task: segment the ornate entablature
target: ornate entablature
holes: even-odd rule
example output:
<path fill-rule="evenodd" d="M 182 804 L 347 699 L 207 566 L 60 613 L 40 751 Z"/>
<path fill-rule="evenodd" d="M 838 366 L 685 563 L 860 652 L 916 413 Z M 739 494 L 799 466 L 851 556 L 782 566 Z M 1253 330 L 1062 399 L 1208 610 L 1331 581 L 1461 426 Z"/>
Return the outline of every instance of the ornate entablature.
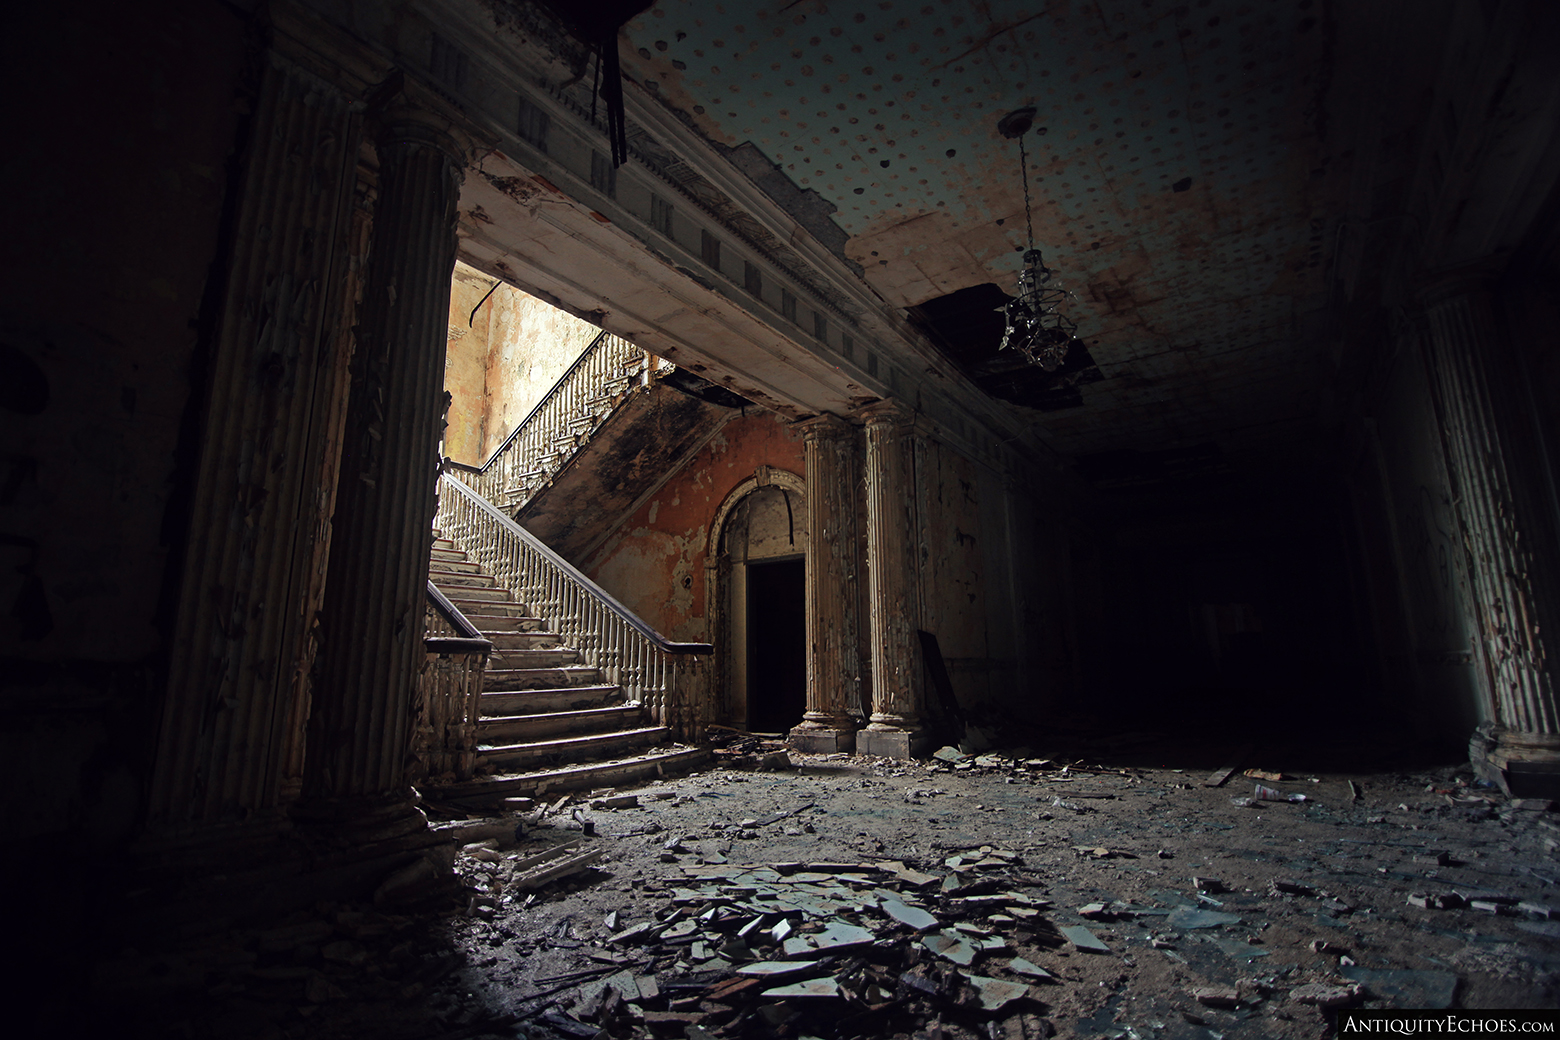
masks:
<path fill-rule="evenodd" d="M 537 7 L 478 0 L 408 3 L 374 21 L 315 0 L 280 10 L 281 31 L 297 33 L 300 48 L 322 52 L 321 67 L 361 80 L 356 89 L 372 105 L 373 90 L 394 74 L 413 80 L 463 121 L 476 146 L 460 204 L 461 258 L 794 420 L 825 412 L 846 415 L 880 398 L 906 400 L 936 426 L 942 439 L 989 466 L 1021 469 L 1052 461 L 1027 435 L 1024 422 L 982 393 L 860 279 L 857 267 L 828 246 L 652 94 L 631 82 L 624 83 L 630 162 L 613 168 L 602 109 L 592 112 L 593 68 L 584 49 Z"/>

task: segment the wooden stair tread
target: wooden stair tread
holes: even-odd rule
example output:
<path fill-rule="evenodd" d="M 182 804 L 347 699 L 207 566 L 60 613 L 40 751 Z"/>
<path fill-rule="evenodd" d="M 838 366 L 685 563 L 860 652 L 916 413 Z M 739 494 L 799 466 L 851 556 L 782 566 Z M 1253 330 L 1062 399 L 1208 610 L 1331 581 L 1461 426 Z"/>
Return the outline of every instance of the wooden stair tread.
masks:
<path fill-rule="evenodd" d="M 501 774 L 486 778 L 426 788 L 429 796 L 442 801 L 494 801 L 506 797 L 535 794 L 540 791 L 563 791 L 629 783 L 678 772 L 694 770 L 709 763 L 713 757 L 709 749 L 675 746 L 666 750 L 653 750 L 637 755 L 571 766 Z"/>
<path fill-rule="evenodd" d="M 587 749 L 592 745 L 626 742 L 638 739 L 648 740 L 665 738 L 671 734 L 668 728 L 659 726 L 648 726 L 602 733 L 498 746 L 478 746 L 478 755 L 526 752 L 541 754 L 579 749 Z"/>

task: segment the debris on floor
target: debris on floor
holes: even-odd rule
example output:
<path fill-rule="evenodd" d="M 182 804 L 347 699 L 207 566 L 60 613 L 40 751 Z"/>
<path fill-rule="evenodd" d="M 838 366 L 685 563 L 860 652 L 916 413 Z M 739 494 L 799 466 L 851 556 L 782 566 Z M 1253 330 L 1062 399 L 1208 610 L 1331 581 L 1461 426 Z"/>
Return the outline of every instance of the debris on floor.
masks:
<path fill-rule="evenodd" d="M 1456 769 L 1370 777 L 1365 805 L 1353 780 L 1299 769 L 1279 775 L 1319 778 L 1300 803 L 1263 801 L 1231 813 L 1228 792 L 1191 782 L 1228 753 L 1180 771 L 1024 748 L 984 750 L 975 757 L 948 747 L 923 763 L 784 752 L 793 770 L 760 772 L 756 760 L 778 751 L 764 736 L 727 732 L 726 748 L 743 767 L 659 782 L 652 787 L 558 795 L 510 815 L 436 822 L 441 844 L 382 878 L 378 905 L 320 904 L 287 916 L 150 948 L 118 947 L 92 973 L 94 994 L 171 1033 L 249 1037 L 570 1037 L 579 1040 L 834 1040 L 896 1036 L 933 1040 L 1037 1040 L 1046 1036 L 1302 1040 L 1322 1034 L 1338 1008 L 1552 1006 L 1559 996 L 1560 924 L 1550 913 L 1559 876 L 1551 811 L 1514 806 Z M 1459 791 L 1489 813 L 1451 802 L 1439 790 Z"/>

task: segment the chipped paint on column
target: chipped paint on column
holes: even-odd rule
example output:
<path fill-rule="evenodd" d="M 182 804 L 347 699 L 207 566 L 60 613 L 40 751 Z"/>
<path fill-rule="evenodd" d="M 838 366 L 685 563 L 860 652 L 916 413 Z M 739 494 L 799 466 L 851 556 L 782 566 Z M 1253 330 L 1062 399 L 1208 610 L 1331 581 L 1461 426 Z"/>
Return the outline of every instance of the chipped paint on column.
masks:
<path fill-rule="evenodd" d="M 850 707 L 859 702 L 860 677 L 856 642 L 857 622 L 854 607 L 854 587 L 859 561 L 856 554 L 855 499 L 857 460 L 857 434 L 854 426 L 827 414 L 803 425 L 808 509 L 806 553 L 806 594 L 807 704 L 802 724 L 792 729 L 789 740 L 803 750 L 846 751 L 854 749 L 856 723 Z"/>
<path fill-rule="evenodd" d="M 411 112 L 401 121 L 387 124 L 379 136 L 380 190 L 350 403 L 322 625 L 322 647 L 300 816 L 327 818 L 340 809 L 380 799 L 387 815 L 412 822 L 405 780 L 414 679 L 424 660 L 421 640 L 442 394 L 450 284 L 455 248 L 455 208 L 462 177 L 459 145 Z"/>
<path fill-rule="evenodd" d="M 262 79 L 221 328 L 206 407 L 205 430 L 157 760 L 149 796 L 149 828 L 166 836 L 197 825 L 241 819 L 251 826 L 276 825 L 288 766 L 296 763 L 295 733 L 305 692 L 297 678 L 306 667 L 316 585 L 310 572 L 311 546 L 329 512 L 329 496 L 319 483 L 332 481 L 333 443 L 340 416 L 331 406 L 344 362 L 333 321 L 343 302 L 329 287 L 343 283 L 341 252 L 350 209 L 357 122 L 347 98 L 273 55 Z"/>
<path fill-rule="evenodd" d="M 866 753 L 909 757 L 918 738 L 922 691 L 922 669 L 916 634 L 919 623 L 919 598 L 916 561 L 918 533 L 913 482 L 913 433 L 909 415 L 897 404 L 889 402 L 866 411 L 866 483 L 873 678 L 871 722 L 858 738 L 858 749 Z"/>
<path fill-rule="evenodd" d="M 1548 658 L 1542 615 L 1554 610 L 1547 596 L 1552 590 L 1538 578 L 1549 563 L 1535 558 L 1551 545 L 1552 533 L 1531 507 L 1519 482 L 1525 476 L 1524 453 L 1512 425 L 1521 411 L 1504 407 L 1510 374 L 1508 351 L 1494 315 L 1490 289 L 1477 279 L 1452 279 L 1427 291 L 1424 297 L 1428 325 L 1427 356 L 1445 451 L 1455 490 L 1455 505 L 1482 635 L 1493 704 L 1499 724 L 1497 739 L 1515 758 L 1560 758 L 1560 728 L 1553 668 Z"/>

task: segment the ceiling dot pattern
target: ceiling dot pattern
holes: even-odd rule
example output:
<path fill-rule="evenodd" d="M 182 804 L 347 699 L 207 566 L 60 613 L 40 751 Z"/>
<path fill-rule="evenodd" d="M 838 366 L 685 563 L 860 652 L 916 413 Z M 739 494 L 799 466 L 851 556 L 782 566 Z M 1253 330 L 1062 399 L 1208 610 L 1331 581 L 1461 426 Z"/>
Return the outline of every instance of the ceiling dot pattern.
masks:
<path fill-rule="evenodd" d="M 1267 360 L 1297 353 L 1295 324 L 1323 287 L 1329 228 L 1318 216 L 1342 177 L 1328 163 L 1320 132 L 1328 70 L 1320 6 L 1311 0 L 1109 0 L 1041 5 L 1032 0 L 798 0 L 746 3 L 663 0 L 626 27 L 625 68 L 717 142 L 755 145 L 797 185 L 828 199 L 869 282 L 890 302 L 908 306 L 984 281 L 1010 287 L 1026 241 L 1018 146 L 996 133 L 999 116 L 1024 104 L 1036 107 L 1035 127 L 1026 137 L 1036 242 L 1074 296 L 1073 313 L 1105 378 L 1085 393 L 1096 426 L 1111 413 L 1193 408 L 1188 380 L 1311 380 L 1313 365 Z M 1060 412 L 1045 419 L 1059 430 L 1075 420 Z"/>

